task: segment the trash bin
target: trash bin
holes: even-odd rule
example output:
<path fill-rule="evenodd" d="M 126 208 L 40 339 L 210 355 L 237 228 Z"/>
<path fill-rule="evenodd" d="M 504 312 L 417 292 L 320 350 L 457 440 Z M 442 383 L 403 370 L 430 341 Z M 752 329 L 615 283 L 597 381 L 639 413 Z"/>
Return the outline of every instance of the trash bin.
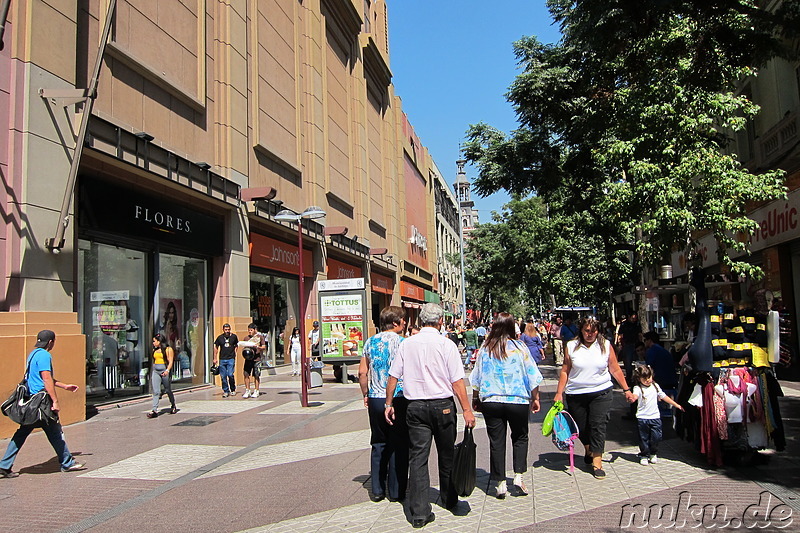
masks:
<path fill-rule="evenodd" d="M 321 387 L 323 383 L 322 371 L 324 367 L 324 363 L 321 361 L 311 361 L 310 376 L 309 388 L 314 388 Z"/>

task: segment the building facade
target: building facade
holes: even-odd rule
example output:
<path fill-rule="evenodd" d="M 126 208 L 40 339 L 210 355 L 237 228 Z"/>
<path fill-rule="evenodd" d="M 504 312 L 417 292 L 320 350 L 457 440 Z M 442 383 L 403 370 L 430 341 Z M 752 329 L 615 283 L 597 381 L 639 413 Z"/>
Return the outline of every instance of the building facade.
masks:
<path fill-rule="evenodd" d="M 4 258 L 0 296 L 0 345 L 9 360 L 2 381 L 10 389 L 24 370 L 24 359 L 39 329 L 50 328 L 59 336 L 56 357 L 59 379 L 79 384 L 86 394 L 65 396 L 61 418 L 67 423 L 83 419 L 87 406 L 145 394 L 152 335 L 163 331 L 178 355 L 173 376 L 177 388 L 208 384 L 214 339 L 226 322 L 241 336 L 251 321 L 269 338 L 269 360 L 281 365 L 287 352 L 283 339 L 302 322 L 309 327 L 318 316 L 315 281 L 359 277 L 366 280 L 368 315 L 374 318 L 383 305 L 404 303 L 410 310 L 437 298 L 434 201 L 430 159 L 395 96 L 389 62 L 387 10 L 385 0 L 330 0 L 249 2 L 98 0 L 76 3 L 34 0 L 11 3 L 0 56 L 0 172 L 6 185 L 3 209 L 7 224 L 0 243 Z M 281 221 L 275 216 L 285 208 L 299 214 L 312 205 L 322 208 L 325 218 L 302 221 L 303 254 L 298 249 L 298 223 Z M 0 435 L 12 431 L 7 421 L 0 421 Z M 299 294 L 301 264 L 306 290 Z M 308 311 L 300 317 L 301 300 Z"/>
<path fill-rule="evenodd" d="M 459 316 L 462 312 L 461 307 L 463 302 L 462 267 L 461 257 L 462 251 L 460 231 L 459 205 L 453 193 L 448 186 L 441 173 L 434 165 L 431 175 L 433 180 L 436 217 L 436 238 L 439 293 L 441 297 L 443 306 L 448 315 Z"/>

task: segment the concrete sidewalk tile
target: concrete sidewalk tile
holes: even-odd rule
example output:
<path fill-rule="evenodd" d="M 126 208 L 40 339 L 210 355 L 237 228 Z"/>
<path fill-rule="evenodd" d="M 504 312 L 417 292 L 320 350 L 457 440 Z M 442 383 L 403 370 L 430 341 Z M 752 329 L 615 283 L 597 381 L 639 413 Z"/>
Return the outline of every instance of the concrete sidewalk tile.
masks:
<path fill-rule="evenodd" d="M 169 481 L 180 477 L 200 467 L 227 456 L 241 447 L 233 446 L 195 445 L 172 444 L 157 448 L 77 476 L 83 478 L 114 478 Z"/>
<path fill-rule="evenodd" d="M 222 399 L 218 400 L 192 400 L 178 404 L 179 411 L 178 414 L 238 414 L 256 408 L 262 408 L 265 404 L 274 403 L 270 400 L 248 399 Z"/>

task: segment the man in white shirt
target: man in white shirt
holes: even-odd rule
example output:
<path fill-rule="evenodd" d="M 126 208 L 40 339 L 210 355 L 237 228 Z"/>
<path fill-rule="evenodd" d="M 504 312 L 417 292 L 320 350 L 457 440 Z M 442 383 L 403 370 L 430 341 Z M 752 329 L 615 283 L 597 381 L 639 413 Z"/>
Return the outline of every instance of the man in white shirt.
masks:
<path fill-rule="evenodd" d="M 406 417 L 410 439 L 409 470 L 410 474 L 407 497 L 412 526 L 419 529 L 435 519 L 427 497 L 430 486 L 428 463 L 432 439 L 436 441 L 440 482 L 440 504 L 451 511 L 458 503 L 458 497 L 450 479 L 453 463 L 456 434 L 456 408 L 454 396 L 459 399 L 466 427 L 474 427 L 475 419 L 466 391 L 462 361 L 456 345 L 439 333 L 443 320 L 444 310 L 435 303 L 426 303 L 421 309 L 419 317 L 423 327 L 419 334 L 410 337 L 400 344 L 389 371 L 389 378 L 386 389 L 385 416 L 390 425 L 394 420 L 394 409 L 392 405 L 398 380 L 402 378 L 404 395 L 408 402 Z"/>

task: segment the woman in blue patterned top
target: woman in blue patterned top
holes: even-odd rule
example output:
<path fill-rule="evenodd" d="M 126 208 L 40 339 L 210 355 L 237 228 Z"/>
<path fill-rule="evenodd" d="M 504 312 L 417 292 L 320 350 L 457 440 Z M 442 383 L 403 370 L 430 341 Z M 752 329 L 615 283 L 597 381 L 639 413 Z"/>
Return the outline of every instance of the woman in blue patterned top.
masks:
<path fill-rule="evenodd" d="M 395 306 L 387 306 L 380 313 L 380 326 L 381 332 L 369 338 L 364 344 L 359 369 L 359 381 L 365 405 L 368 409 L 371 433 L 371 474 L 372 486 L 371 501 L 382 501 L 388 492 L 389 501 L 399 501 L 404 499 L 408 478 L 408 429 L 406 423 L 406 414 L 407 403 L 402 394 L 402 383 L 398 383 L 393 402 L 395 413 L 394 425 L 388 425 L 385 416 L 386 386 L 389 376 L 388 371 L 400 344 L 404 339 L 400 334 L 405 328 L 406 322 L 403 308 Z"/>
<path fill-rule="evenodd" d="M 500 312 L 479 352 L 474 370 L 470 376 L 470 382 L 473 388 L 473 408 L 483 413 L 490 443 L 490 480 L 496 483 L 496 496 L 500 499 L 505 498 L 507 491 L 505 472 L 506 440 L 507 426 L 511 431 L 514 477 L 513 483 L 521 496 L 529 493 L 523 481 L 523 475 L 527 470 L 527 459 L 529 424 L 529 411 L 535 413 L 540 410 L 539 393 L 538 387 L 542 377 L 526 345 L 516 340 L 514 316 Z"/>

